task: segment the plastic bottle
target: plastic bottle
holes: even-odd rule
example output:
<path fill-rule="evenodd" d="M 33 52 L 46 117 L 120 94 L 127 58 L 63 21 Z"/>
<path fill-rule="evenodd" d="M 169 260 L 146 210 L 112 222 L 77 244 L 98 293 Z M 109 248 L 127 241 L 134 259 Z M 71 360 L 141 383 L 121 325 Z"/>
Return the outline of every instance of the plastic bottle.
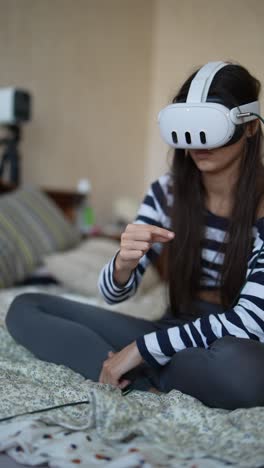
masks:
<path fill-rule="evenodd" d="M 95 216 L 94 211 L 91 205 L 91 192 L 92 188 L 89 179 L 80 179 L 77 186 L 77 192 L 83 196 L 83 199 L 78 209 L 77 216 L 77 223 L 80 234 L 84 234 L 91 233 L 95 224 Z"/>

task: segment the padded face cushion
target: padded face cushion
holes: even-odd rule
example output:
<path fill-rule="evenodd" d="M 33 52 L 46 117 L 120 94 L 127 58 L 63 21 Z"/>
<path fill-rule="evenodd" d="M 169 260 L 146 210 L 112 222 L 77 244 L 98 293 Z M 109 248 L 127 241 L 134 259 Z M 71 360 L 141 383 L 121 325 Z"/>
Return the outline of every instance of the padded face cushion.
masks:
<path fill-rule="evenodd" d="M 34 188 L 24 188 L 0 197 L 0 287 L 2 288 L 10 286 L 24 279 L 33 272 L 36 266 L 40 264 L 44 255 L 57 251 L 61 251 L 74 246 L 79 242 L 79 235 L 77 231 L 66 219 L 63 214 L 50 199 L 50 198 L 39 190 Z"/>

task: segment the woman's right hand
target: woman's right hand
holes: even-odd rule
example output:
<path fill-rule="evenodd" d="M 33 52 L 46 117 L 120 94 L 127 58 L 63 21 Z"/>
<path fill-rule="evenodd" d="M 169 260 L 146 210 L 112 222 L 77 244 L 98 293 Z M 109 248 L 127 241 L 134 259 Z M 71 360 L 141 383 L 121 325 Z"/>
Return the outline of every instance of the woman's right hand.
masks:
<path fill-rule="evenodd" d="M 167 242 L 173 239 L 174 235 L 172 231 L 152 225 L 144 224 L 128 224 L 121 236 L 120 250 L 115 260 L 114 277 L 115 281 L 120 284 L 125 284 L 128 280 L 132 272 L 136 267 L 141 259 L 147 252 L 155 242 Z"/>

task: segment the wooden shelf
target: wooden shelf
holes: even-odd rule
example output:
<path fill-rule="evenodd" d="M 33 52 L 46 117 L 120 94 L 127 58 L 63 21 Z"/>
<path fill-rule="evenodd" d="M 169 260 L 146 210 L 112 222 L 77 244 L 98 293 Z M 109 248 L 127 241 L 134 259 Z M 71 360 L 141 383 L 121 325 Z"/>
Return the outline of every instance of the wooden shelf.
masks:
<path fill-rule="evenodd" d="M 84 197 L 84 195 L 78 193 L 73 191 L 59 190 L 54 190 L 50 189 L 42 188 L 43 192 L 50 197 L 63 212 L 65 216 L 73 222 L 77 221 L 76 220 L 76 209 L 80 204 Z"/>

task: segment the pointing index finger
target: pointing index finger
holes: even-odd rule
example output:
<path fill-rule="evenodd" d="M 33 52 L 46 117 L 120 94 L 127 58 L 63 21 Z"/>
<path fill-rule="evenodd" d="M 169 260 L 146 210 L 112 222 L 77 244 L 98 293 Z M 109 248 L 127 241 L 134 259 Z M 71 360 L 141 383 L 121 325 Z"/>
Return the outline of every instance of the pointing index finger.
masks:
<path fill-rule="evenodd" d="M 160 241 L 171 240 L 173 237 L 174 239 L 174 233 L 164 228 L 161 228 L 157 226 L 151 225 L 146 225 L 148 231 L 150 231 L 153 237 L 153 240 Z"/>

